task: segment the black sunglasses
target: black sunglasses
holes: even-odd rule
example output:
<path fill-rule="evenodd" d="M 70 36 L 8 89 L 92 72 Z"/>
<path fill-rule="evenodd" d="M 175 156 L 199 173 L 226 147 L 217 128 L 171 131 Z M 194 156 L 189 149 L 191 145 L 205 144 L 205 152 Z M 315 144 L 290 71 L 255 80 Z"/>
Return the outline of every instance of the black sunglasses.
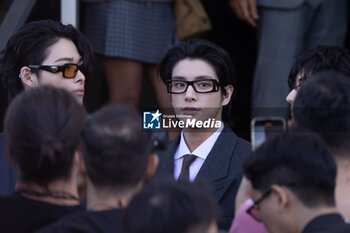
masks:
<path fill-rule="evenodd" d="M 75 78 L 76 75 L 79 69 L 83 74 L 84 72 L 84 68 L 83 66 L 71 63 L 68 63 L 60 66 L 54 65 L 28 65 L 29 68 L 34 69 L 39 69 L 44 70 L 49 72 L 54 73 L 62 72 L 64 78 L 70 79 Z"/>

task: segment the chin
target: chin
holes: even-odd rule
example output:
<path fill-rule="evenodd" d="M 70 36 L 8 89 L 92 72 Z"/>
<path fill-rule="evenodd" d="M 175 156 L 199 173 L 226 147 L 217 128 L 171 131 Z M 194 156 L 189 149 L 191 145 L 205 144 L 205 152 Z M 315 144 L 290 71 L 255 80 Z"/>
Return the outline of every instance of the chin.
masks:
<path fill-rule="evenodd" d="M 76 96 L 77 101 L 82 105 L 83 105 L 83 102 L 84 96 Z"/>

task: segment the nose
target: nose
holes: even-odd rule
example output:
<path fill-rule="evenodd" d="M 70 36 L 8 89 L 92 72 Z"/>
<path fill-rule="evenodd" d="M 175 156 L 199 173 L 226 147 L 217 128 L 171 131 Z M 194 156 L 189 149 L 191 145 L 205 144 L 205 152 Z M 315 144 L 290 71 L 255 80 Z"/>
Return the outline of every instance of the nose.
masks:
<path fill-rule="evenodd" d="M 81 82 L 83 85 L 85 82 L 86 77 L 85 76 L 79 69 L 74 79 L 75 82 Z"/>
<path fill-rule="evenodd" d="M 196 93 L 192 85 L 189 85 L 185 93 L 185 100 L 188 101 L 193 101 L 197 99 L 197 91 Z"/>
<path fill-rule="evenodd" d="M 293 104 L 297 93 L 297 90 L 293 89 L 294 90 L 290 91 L 291 92 L 287 95 L 286 100 L 288 103 Z"/>

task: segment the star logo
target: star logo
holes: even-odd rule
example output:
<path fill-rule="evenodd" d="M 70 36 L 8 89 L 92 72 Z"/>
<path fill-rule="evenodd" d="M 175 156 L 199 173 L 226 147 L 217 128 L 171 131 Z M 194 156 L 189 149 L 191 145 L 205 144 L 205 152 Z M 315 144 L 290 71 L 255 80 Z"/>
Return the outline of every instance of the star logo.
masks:
<path fill-rule="evenodd" d="M 155 120 L 159 121 L 159 116 L 161 116 L 161 112 L 160 114 L 158 109 L 156 112 L 151 114 L 153 117 L 151 121 L 152 122 Z"/>
<path fill-rule="evenodd" d="M 155 111 L 157 112 L 143 112 L 143 128 L 146 129 L 160 129 L 161 127 L 160 120 L 160 116 L 163 114 L 159 112 L 159 110 Z"/>

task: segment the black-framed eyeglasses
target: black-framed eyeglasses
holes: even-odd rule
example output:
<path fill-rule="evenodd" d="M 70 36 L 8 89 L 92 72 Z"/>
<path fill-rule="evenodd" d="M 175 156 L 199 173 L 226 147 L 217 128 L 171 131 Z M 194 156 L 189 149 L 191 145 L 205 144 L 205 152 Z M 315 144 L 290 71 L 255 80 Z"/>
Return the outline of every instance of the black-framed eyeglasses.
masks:
<path fill-rule="evenodd" d="M 206 93 L 215 92 L 219 91 L 219 83 L 217 80 L 213 79 L 205 79 L 203 80 L 188 81 L 180 80 L 168 80 L 166 81 L 168 94 L 169 93 L 174 94 L 181 94 L 186 92 L 188 88 L 188 86 L 192 86 L 195 92 L 200 93 Z"/>
<path fill-rule="evenodd" d="M 256 221 L 261 222 L 262 222 L 262 220 L 259 209 L 259 203 L 267 197 L 271 193 L 271 189 L 270 187 L 267 191 L 262 194 L 262 196 L 255 201 L 254 202 L 251 207 L 248 208 L 246 212 L 253 217 Z"/>
<path fill-rule="evenodd" d="M 259 203 L 271 194 L 271 188 L 270 188 L 262 194 L 260 198 L 259 198 L 255 201 L 254 202 L 246 211 L 247 213 L 253 217 L 256 221 L 261 222 L 262 222 L 262 219 L 260 214 Z M 289 182 L 282 184 L 278 184 L 281 186 L 289 186 L 294 187 L 296 186 L 295 182 Z"/>
<path fill-rule="evenodd" d="M 75 78 L 76 75 L 78 71 L 79 70 L 84 73 L 84 68 L 83 66 L 71 63 L 68 63 L 60 66 L 54 65 L 28 65 L 29 68 L 34 69 L 39 69 L 44 70 L 49 72 L 54 73 L 62 72 L 64 78 L 70 79 Z"/>

